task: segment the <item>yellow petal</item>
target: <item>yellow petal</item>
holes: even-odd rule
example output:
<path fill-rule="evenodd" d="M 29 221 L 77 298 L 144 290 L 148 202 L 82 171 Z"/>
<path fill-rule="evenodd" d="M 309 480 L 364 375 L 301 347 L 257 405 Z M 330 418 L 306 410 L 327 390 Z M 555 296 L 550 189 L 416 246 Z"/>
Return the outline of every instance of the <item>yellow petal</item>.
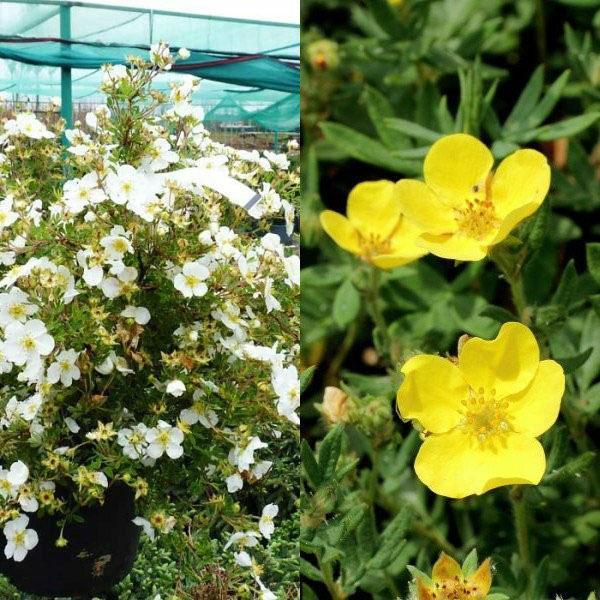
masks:
<path fill-rule="evenodd" d="M 493 156 L 487 147 L 475 137 L 465 134 L 453 134 L 441 138 L 432 145 L 424 161 L 424 176 L 426 184 L 443 200 L 447 201 L 453 206 L 460 206 L 464 204 L 465 200 L 473 196 L 475 185 L 480 191 L 484 188 L 493 163 Z"/>
<path fill-rule="evenodd" d="M 517 208 L 508 214 L 502 221 L 497 231 L 488 245 L 494 245 L 499 243 L 504 240 L 519 223 L 534 213 L 539 207 L 539 205 L 535 203 L 529 203 Z"/>
<path fill-rule="evenodd" d="M 565 386 L 565 377 L 561 365 L 552 360 L 544 360 L 539 363 L 538 371 L 530 385 L 524 391 L 517 395 L 508 398 L 509 406 L 509 414 L 511 418 L 511 425 L 516 431 L 537 437 L 550 428 L 557 419 Z"/>
<path fill-rule="evenodd" d="M 457 227 L 452 209 L 443 203 L 424 182 L 412 179 L 405 179 L 397 182 L 396 187 L 402 212 L 405 217 L 414 222 L 416 226 L 430 234 L 445 234 L 455 232 Z"/>
<path fill-rule="evenodd" d="M 530 384 L 538 370 L 539 362 L 539 348 L 536 340 L 532 333 L 525 325 L 514 322 L 504 323 L 495 340 L 483 340 L 479 338 L 472 338 L 464 343 L 459 354 L 459 367 L 465 379 L 473 389 L 477 391 L 482 387 L 487 397 L 494 388 L 498 399 L 515 394 L 523 390 Z"/>
<path fill-rule="evenodd" d="M 485 598 L 490 590 L 492 582 L 491 563 L 490 559 L 488 557 L 479 567 L 475 573 L 468 580 L 469 585 L 476 588 L 475 590 L 480 598 Z"/>
<path fill-rule="evenodd" d="M 365 237 L 373 235 L 383 239 L 387 238 L 395 229 L 401 216 L 401 211 L 394 182 L 385 180 L 360 183 L 353 188 L 348 196 L 347 212 L 348 218 L 354 227 Z"/>
<path fill-rule="evenodd" d="M 478 241 L 460 234 L 455 234 L 438 236 L 427 234 L 423 234 L 420 238 L 419 244 L 433 254 L 442 258 L 464 261 L 475 261 L 482 260 L 486 255 L 486 248 Z"/>
<path fill-rule="evenodd" d="M 448 431 L 457 425 L 461 418 L 460 412 L 462 408 L 461 401 L 467 397 L 468 387 L 459 370 L 452 362 L 439 356 L 429 355 L 418 355 L 408 360 L 404 365 L 401 370 L 405 377 L 397 394 L 397 404 L 399 412 L 403 419 L 417 419 L 427 431 L 438 433 Z"/>
<path fill-rule="evenodd" d="M 357 255 L 361 255 L 361 249 L 358 240 L 358 236 L 356 231 L 348 219 L 344 216 L 336 212 L 329 210 L 325 210 L 320 215 L 320 223 L 325 231 L 341 248 Z"/>
<path fill-rule="evenodd" d="M 445 580 L 452 580 L 456 577 L 462 578 L 462 571 L 458 562 L 444 552 L 443 551 L 434 565 L 432 571 L 432 578 L 434 582 L 441 582 Z"/>
<path fill-rule="evenodd" d="M 544 155 L 534 150 L 524 148 L 513 153 L 502 161 L 492 179 L 491 186 L 491 198 L 498 217 L 503 219 L 519 208 L 532 204 L 536 207 L 540 206 L 546 195 L 550 186 L 551 170 Z M 535 211 L 535 207 L 530 213 Z"/>
<path fill-rule="evenodd" d="M 423 578 L 417 578 L 417 600 L 434 600 L 433 592 L 431 588 L 421 579 Z"/>
<path fill-rule="evenodd" d="M 388 270 L 408 264 L 416 260 L 427 252 L 424 250 L 419 256 L 406 256 L 390 254 L 377 255 L 371 258 L 370 261 L 374 266 L 384 270 Z"/>
<path fill-rule="evenodd" d="M 515 484 L 538 484 L 545 471 L 545 456 L 542 446 L 535 438 L 512 432 L 500 435 L 492 442 L 480 443 L 475 436 L 464 433 L 462 429 L 457 428 L 450 432 L 426 437 L 420 449 L 415 462 L 415 471 L 420 480 L 436 494 L 452 498 L 462 498 L 474 494 L 478 495 L 497 487 Z"/>

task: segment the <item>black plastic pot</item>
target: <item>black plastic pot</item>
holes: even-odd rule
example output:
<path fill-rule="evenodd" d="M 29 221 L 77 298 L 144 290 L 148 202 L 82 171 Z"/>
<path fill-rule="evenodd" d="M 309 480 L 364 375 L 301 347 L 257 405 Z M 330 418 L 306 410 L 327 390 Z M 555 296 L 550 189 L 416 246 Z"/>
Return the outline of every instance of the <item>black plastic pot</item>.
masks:
<path fill-rule="evenodd" d="M 66 548 L 57 548 L 54 543 L 59 533 L 56 516 L 39 517 L 31 514 L 28 527 L 36 530 L 39 536 L 39 544 L 19 563 L 5 558 L 2 552 L 0 558 L 0 570 L 20 591 L 41 596 L 89 598 L 107 591 L 125 577 L 131 569 L 135 560 L 139 544 L 140 528 L 131 522 L 135 516 L 134 493 L 127 485 L 117 483 L 108 490 L 105 503 L 80 510 L 78 514 L 84 519 L 83 523 L 69 523 L 63 533 L 68 540 Z"/>

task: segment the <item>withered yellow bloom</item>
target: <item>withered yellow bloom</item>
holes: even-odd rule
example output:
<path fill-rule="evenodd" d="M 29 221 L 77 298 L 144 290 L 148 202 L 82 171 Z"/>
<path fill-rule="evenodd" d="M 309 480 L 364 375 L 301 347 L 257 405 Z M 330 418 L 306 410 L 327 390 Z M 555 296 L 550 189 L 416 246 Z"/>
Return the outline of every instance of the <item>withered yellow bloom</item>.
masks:
<path fill-rule="evenodd" d="M 532 149 L 517 150 L 502 161 L 496 171 L 492 173 L 494 159 L 489 149 L 475 137 L 465 134 L 453 134 L 441 138 L 432 145 L 424 161 L 424 182 L 411 179 L 400 180 L 397 184 L 401 208 L 404 214 L 424 231 L 419 242 L 432 253 L 443 258 L 468 261 L 481 260 L 487 255 L 491 247 L 503 241 L 518 224 L 537 210 L 547 194 L 550 183 L 550 168 L 544 155 Z"/>
<path fill-rule="evenodd" d="M 544 449 L 536 438 L 550 428 L 557 418 L 565 384 L 563 368 L 553 360 L 540 360 L 538 344 L 530 330 L 520 323 L 510 322 L 502 326 L 497 337 L 490 341 L 472 337 L 461 346 L 457 360 L 431 355 L 418 355 L 408 360 L 401 369 L 405 377 L 397 395 L 397 406 L 402 418 L 417 421 L 424 430 L 424 441 L 415 460 L 415 471 L 420 480 L 436 494 L 453 498 L 461 498 L 474 494 L 482 494 L 494 488 L 511 484 L 538 484 L 546 469 Z"/>
<path fill-rule="evenodd" d="M 413 224 L 403 217 L 399 199 L 399 193 L 396 184 L 390 181 L 381 180 L 361 183 L 353 188 L 349 195 L 347 205 L 347 217 L 330 210 L 323 211 L 320 216 L 321 225 L 326 232 L 341 248 L 358 256 L 373 265 L 383 269 L 388 269 L 409 263 L 428 253 L 426 249 L 417 246 L 415 242 L 421 231 Z"/>
<path fill-rule="evenodd" d="M 417 600 L 484 600 L 491 588 L 492 578 L 490 559 L 486 559 L 472 575 L 465 577 L 460 566 L 453 558 L 442 552 L 439 558 L 434 565 L 432 571 L 431 584 L 426 583 L 422 578 L 417 578 Z"/>

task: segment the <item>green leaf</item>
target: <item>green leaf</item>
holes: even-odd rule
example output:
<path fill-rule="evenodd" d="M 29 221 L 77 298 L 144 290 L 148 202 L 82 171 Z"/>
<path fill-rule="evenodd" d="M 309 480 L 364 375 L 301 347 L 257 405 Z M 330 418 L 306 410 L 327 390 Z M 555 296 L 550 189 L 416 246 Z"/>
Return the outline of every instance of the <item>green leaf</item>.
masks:
<path fill-rule="evenodd" d="M 440 133 L 431 130 L 411 121 L 398 118 L 385 119 L 388 127 L 396 131 L 398 131 L 410 137 L 429 142 L 434 142 L 441 137 Z"/>
<path fill-rule="evenodd" d="M 314 581 L 323 582 L 323 577 L 319 569 L 311 563 L 304 558 L 300 557 L 300 571 L 303 576 Z"/>
<path fill-rule="evenodd" d="M 420 170 L 420 162 L 400 159 L 392 157 L 388 148 L 379 142 L 344 125 L 330 122 L 324 122 L 319 125 L 326 139 L 347 155 L 366 163 L 407 174 L 418 174 Z"/>
<path fill-rule="evenodd" d="M 576 270 L 574 261 L 572 258 L 567 264 L 564 270 L 557 288 L 551 300 L 551 304 L 561 306 L 568 308 L 571 304 L 576 292 L 578 279 L 579 277 Z"/>
<path fill-rule="evenodd" d="M 478 556 L 477 549 L 473 548 L 467 556 L 464 561 L 462 565 L 462 571 L 465 578 L 467 578 L 474 574 L 477 568 L 478 564 Z"/>
<path fill-rule="evenodd" d="M 309 481 L 312 485 L 315 488 L 319 487 L 322 481 L 322 477 L 321 470 L 309 445 L 305 438 L 301 443 L 301 457 L 304 470 Z"/>
<path fill-rule="evenodd" d="M 351 269 L 351 265 L 341 264 L 322 264 L 308 267 L 301 270 L 301 284 L 303 288 L 310 287 L 327 287 L 340 285 L 348 275 Z"/>
<path fill-rule="evenodd" d="M 515 315 L 506 309 L 498 306 L 492 305 L 488 305 L 480 312 L 480 316 L 490 318 L 502 324 L 508 322 L 515 321 L 516 318 Z"/>
<path fill-rule="evenodd" d="M 563 91 L 567 84 L 570 74 L 570 70 L 565 70 L 550 86 L 541 101 L 536 103 L 535 107 L 523 124 L 528 128 L 537 126 L 543 122 L 551 113 L 561 96 Z"/>
<path fill-rule="evenodd" d="M 531 598 L 543 598 L 547 597 L 546 591 L 548 576 L 548 567 L 549 561 L 548 556 L 545 556 L 534 571 L 531 584 Z"/>
<path fill-rule="evenodd" d="M 542 244 L 545 238 L 550 219 L 550 202 L 546 199 L 538 209 L 535 214 L 527 223 L 527 233 L 526 242 L 532 252 L 533 251 L 537 250 Z"/>
<path fill-rule="evenodd" d="M 523 134 L 522 141 L 529 141 L 534 139 L 540 141 L 548 141 L 566 137 L 570 137 L 586 129 L 595 123 L 600 117 L 600 112 L 593 112 L 566 119 L 559 122 L 546 125 L 530 131 Z"/>
<path fill-rule="evenodd" d="M 567 463 L 562 467 L 551 472 L 544 477 L 543 483 L 548 484 L 566 481 L 574 477 L 579 477 L 586 469 L 590 467 L 595 460 L 596 454 L 592 451 L 587 451 Z"/>
<path fill-rule="evenodd" d="M 367 111 L 380 139 L 390 148 L 405 149 L 410 146 L 409 140 L 405 136 L 400 136 L 395 132 L 391 131 L 386 122 L 387 119 L 394 117 L 394 111 L 386 96 L 377 89 L 367 86 L 364 92 L 363 97 L 366 103 Z"/>
<path fill-rule="evenodd" d="M 361 298 L 359 293 L 354 286 L 349 278 L 338 288 L 335 295 L 332 309 L 332 313 L 334 321 L 342 330 L 353 321 L 358 315 L 361 303 Z"/>
<path fill-rule="evenodd" d="M 301 597 L 305 600 L 318 600 L 318 596 L 316 594 L 307 584 L 303 583 L 302 588 L 302 592 Z"/>
<path fill-rule="evenodd" d="M 600 284 L 600 243 L 595 242 L 586 244 L 586 254 L 588 270 L 596 282 L 596 283 Z"/>
<path fill-rule="evenodd" d="M 300 389 L 302 394 L 307 388 L 311 382 L 316 369 L 316 366 L 313 365 L 306 368 L 300 375 Z"/>
<path fill-rule="evenodd" d="M 554 358 L 563 368 L 566 375 L 576 370 L 584 364 L 588 360 L 594 349 L 590 347 L 574 356 L 562 358 Z"/>
<path fill-rule="evenodd" d="M 535 107 L 540 97 L 543 88 L 544 74 L 544 65 L 539 65 L 530 78 L 505 122 L 504 127 L 508 130 L 513 130 L 521 128 L 526 119 L 531 113 Z"/>
<path fill-rule="evenodd" d="M 385 31 L 390 37 L 398 39 L 404 35 L 405 31 L 396 11 L 395 11 L 387 0 L 368 0 L 367 3 L 371 13 L 383 31 Z"/>
<path fill-rule="evenodd" d="M 327 534 L 330 542 L 335 546 L 339 546 L 360 524 L 364 518 L 367 512 L 367 506 L 363 504 L 352 508 L 344 515 L 331 522 L 327 529 Z"/>
<path fill-rule="evenodd" d="M 342 445 L 343 427 L 338 425 L 330 430 L 321 443 L 319 447 L 319 457 L 318 462 L 323 481 L 327 481 L 333 478 L 341 452 Z"/>
<path fill-rule="evenodd" d="M 386 527 L 383 532 L 380 539 L 378 550 L 368 564 L 368 568 L 373 569 L 384 569 L 392 563 L 395 558 L 396 554 L 404 542 L 405 535 L 410 525 L 412 514 L 411 510 L 405 505 L 400 511 L 390 522 Z"/>

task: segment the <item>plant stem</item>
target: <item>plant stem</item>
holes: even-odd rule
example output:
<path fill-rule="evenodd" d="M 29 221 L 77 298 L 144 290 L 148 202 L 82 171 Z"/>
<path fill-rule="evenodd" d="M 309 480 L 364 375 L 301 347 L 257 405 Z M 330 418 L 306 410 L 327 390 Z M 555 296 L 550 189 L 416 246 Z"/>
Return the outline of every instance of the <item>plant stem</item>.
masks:
<path fill-rule="evenodd" d="M 452 556 L 457 556 L 460 554 L 459 550 L 448 541 L 440 532 L 433 528 L 428 527 L 422 523 L 413 523 L 412 528 L 415 533 L 435 543 L 443 551 Z"/>
<path fill-rule="evenodd" d="M 354 344 L 358 330 L 358 318 L 349 326 L 342 342 L 332 360 L 327 370 L 325 380 L 328 385 L 339 385 L 339 372 L 349 352 L 352 348 Z"/>
<path fill-rule="evenodd" d="M 523 495 L 523 490 L 518 486 L 514 486 L 509 493 L 509 497 L 512 505 L 515 525 L 515 530 L 519 552 L 520 559 L 523 570 L 529 579 L 531 575 L 532 565 L 529 541 L 528 528 L 528 516 L 527 509 Z"/>
<path fill-rule="evenodd" d="M 381 346 L 382 356 L 386 361 L 390 361 L 390 354 L 391 342 L 386 322 L 383 313 L 379 304 L 379 291 L 381 280 L 381 271 L 376 267 L 371 267 L 370 272 L 370 280 L 369 285 L 366 291 L 365 298 L 369 311 L 371 317 L 377 329 L 381 336 Z"/>

